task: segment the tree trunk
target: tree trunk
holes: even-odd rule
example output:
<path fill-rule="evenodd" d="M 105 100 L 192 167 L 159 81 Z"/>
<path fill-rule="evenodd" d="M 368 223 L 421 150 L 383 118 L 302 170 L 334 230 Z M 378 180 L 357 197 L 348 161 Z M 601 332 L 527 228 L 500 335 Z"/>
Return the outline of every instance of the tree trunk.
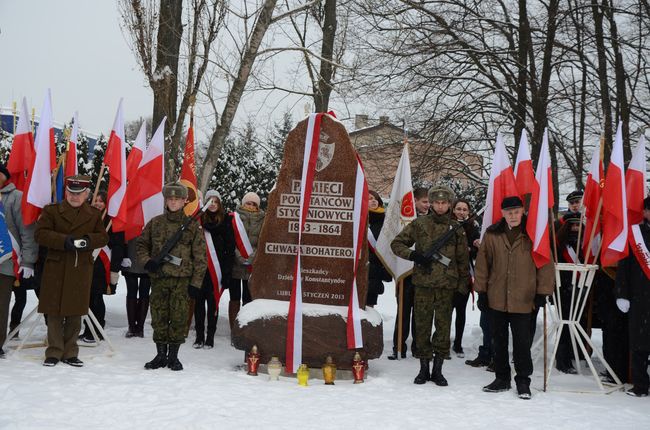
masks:
<path fill-rule="evenodd" d="M 527 100 L 527 86 L 526 84 L 528 76 L 527 65 L 528 51 L 530 48 L 530 28 L 527 16 L 527 7 L 526 9 L 527 0 L 519 0 L 519 43 L 517 59 L 518 65 L 517 90 L 517 108 L 514 127 L 515 143 L 515 155 L 517 152 L 522 133 L 525 132 L 526 124 Z"/>
<path fill-rule="evenodd" d="M 600 86 L 601 104 L 603 116 L 602 122 L 604 130 L 605 143 L 604 154 L 604 163 L 608 162 L 611 152 L 613 136 L 612 127 L 611 105 L 609 93 L 607 71 L 607 59 L 603 31 L 603 15 L 596 0 L 591 0 L 592 11 L 594 22 L 595 37 L 598 57 L 598 74 Z"/>
<path fill-rule="evenodd" d="M 171 141 L 168 137 L 173 133 L 173 128 L 177 119 L 177 99 L 179 52 L 183 29 L 182 22 L 183 0 L 160 0 L 160 10 L 156 54 L 156 68 L 151 85 L 153 91 L 154 99 L 152 126 L 155 130 L 165 116 L 167 117 L 165 128 L 166 132 L 165 149 L 167 164 L 165 168 L 165 180 L 169 181 L 176 177 L 176 162 L 179 148 L 171 145 Z"/>
<path fill-rule="evenodd" d="M 320 66 L 320 71 L 318 81 L 318 88 L 314 95 L 315 109 L 316 112 L 327 112 L 332 88 L 331 82 L 333 73 L 333 66 L 332 64 L 336 31 L 337 27 L 336 6 L 336 0 L 326 0 L 324 8 L 323 38 L 322 42 Z"/>
<path fill-rule="evenodd" d="M 205 192 L 219 157 L 220 152 L 230 131 L 233 120 L 245 88 L 258 52 L 259 47 L 271 22 L 273 13 L 277 0 L 266 0 L 261 8 L 254 28 L 242 57 L 238 73 L 232 85 L 219 121 L 212 135 L 205 159 L 199 177 L 199 186 L 201 191 Z"/>

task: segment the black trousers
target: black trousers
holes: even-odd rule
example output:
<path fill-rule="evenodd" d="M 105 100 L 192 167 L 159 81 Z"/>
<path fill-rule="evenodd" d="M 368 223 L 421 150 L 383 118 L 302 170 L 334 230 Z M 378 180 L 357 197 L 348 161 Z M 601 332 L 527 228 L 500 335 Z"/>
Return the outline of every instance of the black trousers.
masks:
<path fill-rule="evenodd" d="M 456 291 L 454 295 L 453 304 L 453 308 L 455 312 L 455 336 L 453 344 L 454 349 L 462 349 L 462 340 L 464 332 L 464 328 L 466 323 L 466 310 L 469 297 L 470 293 L 464 294 Z"/>
<path fill-rule="evenodd" d="M 490 309 L 490 324 L 494 349 L 494 359 L 496 378 L 509 381 L 511 376 L 511 369 L 509 363 L 509 355 L 508 351 L 509 337 L 508 326 L 512 332 L 513 344 L 513 356 L 516 375 L 515 382 L 525 382 L 530 383 L 530 376 L 533 371 L 533 365 L 531 355 L 531 350 L 530 325 L 531 313 L 523 314 L 502 312 Z"/>
<path fill-rule="evenodd" d="M 632 351 L 632 381 L 635 387 L 639 388 L 647 392 L 650 386 L 650 379 L 648 373 L 648 368 L 649 362 L 648 358 L 650 354 L 650 351 L 644 350 Z"/>
<path fill-rule="evenodd" d="M 148 299 L 150 294 L 150 288 L 151 284 L 149 276 L 145 274 L 137 274 L 125 273 L 124 277 L 125 277 L 127 288 L 127 298 L 134 299 L 140 298 L 141 299 Z"/>
<path fill-rule="evenodd" d="M 411 282 L 411 276 L 408 276 L 403 283 L 403 299 L 404 301 L 402 309 L 402 328 L 401 351 L 406 353 L 406 343 L 410 332 L 412 337 L 411 350 L 413 352 L 417 351 L 415 337 L 414 304 L 414 295 L 415 289 Z M 393 338 L 393 352 L 397 352 L 398 346 L 398 320 L 396 317 Z M 399 310 L 399 292 L 397 298 L 397 305 Z"/>
<path fill-rule="evenodd" d="M 602 325 L 603 353 L 605 359 L 622 382 L 627 382 L 629 366 L 629 344 L 628 317 L 617 308 L 615 293 L 612 283 L 607 283 L 603 282 L 596 285 L 595 295 L 596 307 Z M 609 282 L 609 279 L 603 276 L 602 278 Z"/>
<path fill-rule="evenodd" d="M 230 283 L 229 288 L 230 301 L 238 302 L 238 301 L 242 300 L 242 305 L 246 305 L 248 303 L 252 300 L 248 286 L 248 280 L 241 280 L 233 278 Z"/>
<path fill-rule="evenodd" d="M 205 285 L 198 291 L 198 298 L 195 299 L 195 306 L 194 310 L 195 326 L 197 337 L 203 337 L 204 333 L 206 313 L 206 305 L 207 307 L 207 328 L 208 336 L 212 335 L 213 336 L 216 330 L 217 320 L 217 312 L 216 303 L 213 290 L 211 285 Z"/>

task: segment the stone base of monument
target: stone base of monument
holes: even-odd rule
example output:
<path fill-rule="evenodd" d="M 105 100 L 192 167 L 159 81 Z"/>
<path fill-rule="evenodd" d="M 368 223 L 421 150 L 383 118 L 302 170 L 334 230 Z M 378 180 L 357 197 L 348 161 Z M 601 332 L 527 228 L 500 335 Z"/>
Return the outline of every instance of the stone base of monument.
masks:
<path fill-rule="evenodd" d="M 303 303 L 303 337 L 302 362 L 313 368 L 320 368 L 330 354 L 338 369 L 350 370 L 356 350 L 348 350 L 346 334 L 347 307 Z M 232 334 L 232 343 L 235 348 L 248 352 L 253 345 L 257 345 L 261 363 L 266 364 L 273 356 L 277 356 L 284 365 L 286 361 L 285 353 L 289 302 L 264 299 L 257 299 L 242 307 L 238 315 Z M 379 358 L 383 351 L 383 329 L 381 317 L 373 308 L 368 307 L 361 311 L 363 340 L 364 348 L 359 350 L 363 360 Z"/>

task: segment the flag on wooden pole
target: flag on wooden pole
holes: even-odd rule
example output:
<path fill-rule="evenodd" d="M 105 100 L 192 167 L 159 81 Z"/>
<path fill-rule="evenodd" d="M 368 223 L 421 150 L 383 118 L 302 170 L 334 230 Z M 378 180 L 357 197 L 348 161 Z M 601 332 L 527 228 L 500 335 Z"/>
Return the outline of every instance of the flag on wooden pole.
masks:
<path fill-rule="evenodd" d="M 522 130 L 521 138 L 515 163 L 514 174 L 517 188 L 522 199 L 526 194 L 532 194 L 536 184 L 535 172 L 533 168 L 526 131 Z"/>
<path fill-rule="evenodd" d="M 26 99 L 24 96 L 21 105 L 21 110 L 17 125 L 14 132 L 14 136 L 10 154 L 7 163 L 7 168 L 11 176 L 9 182 L 13 183 L 19 191 L 25 191 L 27 179 L 33 165 L 35 157 L 34 140 Z M 26 194 L 24 194 L 22 205 L 22 210 L 25 211 L 26 199 Z"/>
<path fill-rule="evenodd" d="M 646 181 L 646 162 L 645 139 L 642 135 L 630 161 L 625 176 L 628 222 L 629 226 L 643 222 L 643 201 L 647 194 Z"/>
<path fill-rule="evenodd" d="M 602 195 L 602 191 L 604 184 L 604 170 L 601 155 L 602 142 L 600 147 L 596 147 L 593 153 L 588 174 L 585 183 L 583 202 L 585 209 L 585 231 L 583 245 L 583 254 L 586 256 L 584 262 L 589 263 L 594 261 L 594 257 L 598 251 L 601 238 L 601 219 L 598 209 Z M 591 240 L 591 250 L 587 249 Z M 591 236 L 593 231 L 593 239 Z"/>
<path fill-rule="evenodd" d="M 549 236 L 549 209 L 552 209 L 554 205 L 554 198 L 552 184 L 552 177 L 551 166 L 548 142 L 548 131 L 545 129 L 536 173 L 534 186 L 531 198 L 527 224 L 526 225 L 527 234 L 533 242 L 532 256 L 538 269 L 551 261 L 550 243 Z"/>
<path fill-rule="evenodd" d="M 111 131 L 104 159 L 104 163 L 109 169 L 109 179 L 107 197 L 107 214 L 113 219 L 113 232 L 124 231 L 128 223 L 127 214 L 127 205 L 125 201 L 126 188 L 127 184 L 126 169 L 126 142 L 124 136 L 124 126 L 122 104 L 124 99 L 120 99 L 112 130 Z"/>
<path fill-rule="evenodd" d="M 78 160 L 77 155 L 78 133 L 78 112 L 74 112 L 73 125 L 68 144 L 64 166 L 65 166 L 65 177 L 76 175 L 78 174 Z"/>

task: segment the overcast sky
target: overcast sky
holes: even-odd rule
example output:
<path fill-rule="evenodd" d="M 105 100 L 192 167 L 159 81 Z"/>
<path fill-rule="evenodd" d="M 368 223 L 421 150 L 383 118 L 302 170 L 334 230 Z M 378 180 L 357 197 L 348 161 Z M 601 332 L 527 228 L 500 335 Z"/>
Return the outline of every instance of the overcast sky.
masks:
<path fill-rule="evenodd" d="M 6 108 L 26 95 L 30 109 L 35 106 L 37 115 L 40 111 L 47 88 L 52 90 L 54 118 L 57 122 L 69 121 L 75 110 L 79 110 L 79 119 L 81 127 L 93 133 L 110 132 L 119 99 L 124 96 L 124 109 L 125 121 L 152 115 L 152 95 L 119 27 L 119 15 L 115 0 L 0 0 L 0 48 L 3 56 L 0 68 L 0 105 Z"/>

